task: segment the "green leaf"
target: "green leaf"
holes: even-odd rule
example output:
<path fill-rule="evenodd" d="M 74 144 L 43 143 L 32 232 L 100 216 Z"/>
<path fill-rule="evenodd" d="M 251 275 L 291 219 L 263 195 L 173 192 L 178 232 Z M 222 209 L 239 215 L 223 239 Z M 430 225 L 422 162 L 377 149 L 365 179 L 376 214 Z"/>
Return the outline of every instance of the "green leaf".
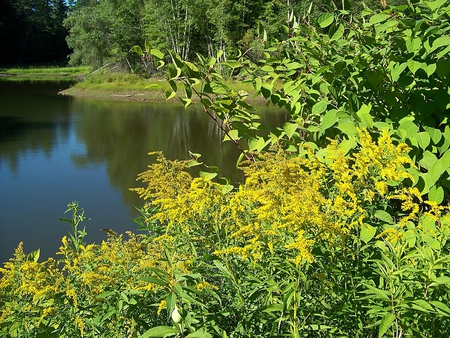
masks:
<path fill-rule="evenodd" d="M 440 285 L 450 285 L 450 277 L 448 276 L 441 276 L 432 281 L 434 282 L 429 286 Z"/>
<path fill-rule="evenodd" d="M 248 142 L 249 150 L 252 151 L 256 151 L 260 152 L 266 146 L 266 142 L 263 137 L 259 136 L 255 138 L 250 138 Z"/>
<path fill-rule="evenodd" d="M 421 63 L 412 59 L 411 59 L 407 61 L 407 65 L 410 70 L 414 75 L 419 69 L 424 68 L 426 69 L 427 65 L 423 63 Z"/>
<path fill-rule="evenodd" d="M 434 164 L 438 161 L 437 157 L 431 152 L 427 150 L 423 153 L 423 156 L 421 160 L 419 161 L 419 165 L 424 168 L 428 170 L 430 170 Z"/>
<path fill-rule="evenodd" d="M 137 45 L 133 46 L 130 50 L 130 52 L 134 52 L 141 56 L 143 55 L 143 51 L 141 47 Z"/>
<path fill-rule="evenodd" d="M 230 140 L 234 141 L 239 139 L 239 131 L 235 129 L 230 129 L 224 137 L 223 141 L 227 141 Z"/>
<path fill-rule="evenodd" d="M 424 128 L 429 135 L 434 144 L 438 144 L 442 137 L 442 133 L 439 129 L 431 127 L 424 127 Z"/>
<path fill-rule="evenodd" d="M 437 187 L 438 186 L 435 186 L 431 187 L 428 193 L 428 199 L 437 203 L 437 204 L 441 204 L 443 202 L 444 198 L 444 191 L 442 187 L 441 186 Z"/>
<path fill-rule="evenodd" d="M 409 65 L 405 62 L 401 64 L 398 64 L 392 68 L 391 72 L 391 76 L 394 82 L 397 82 L 401 74 L 408 66 Z"/>
<path fill-rule="evenodd" d="M 217 175 L 217 173 L 213 173 L 202 171 L 200 171 L 199 174 L 200 177 L 206 180 L 210 180 L 214 179 Z"/>
<path fill-rule="evenodd" d="M 377 210 L 376 212 L 375 210 L 374 216 L 380 220 L 381 220 L 388 224 L 394 224 L 394 222 L 392 217 L 390 214 L 383 210 Z"/>
<path fill-rule="evenodd" d="M 390 301 L 389 294 L 387 291 L 379 289 L 373 286 L 367 284 L 363 284 L 369 289 L 362 292 L 370 294 L 375 295 L 377 299 L 385 300 L 386 301 Z"/>
<path fill-rule="evenodd" d="M 449 317 L 450 315 L 450 308 L 445 304 L 439 301 L 430 301 L 430 305 L 431 303 L 439 313 L 447 317 Z M 447 283 L 446 283 L 444 284 L 449 284 Z"/>
<path fill-rule="evenodd" d="M 419 50 L 421 46 L 421 42 L 420 38 L 416 37 L 412 38 L 408 38 L 404 40 L 406 40 L 406 45 L 408 52 L 413 53 L 414 53 Z"/>
<path fill-rule="evenodd" d="M 233 192 L 234 186 L 230 184 L 224 184 L 226 185 L 222 185 L 222 192 L 223 194 L 227 194 L 231 192 L 232 190 Z"/>
<path fill-rule="evenodd" d="M 312 114 L 319 115 L 322 113 L 327 109 L 328 103 L 326 100 L 322 100 L 318 102 L 312 107 Z"/>
<path fill-rule="evenodd" d="M 407 139 L 405 138 L 410 138 L 417 134 L 419 130 L 418 126 L 413 122 L 412 121 L 407 119 L 408 120 L 402 120 L 398 128 L 399 133 L 403 140 Z"/>
<path fill-rule="evenodd" d="M 369 19 L 369 23 L 372 25 L 380 23 L 388 19 L 389 17 L 389 15 L 384 13 L 381 13 L 374 15 Z"/>
<path fill-rule="evenodd" d="M 189 107 L 191 105 L 192 101 L 191 99 L 187 98 L 185 99 L 181 99 L 181 100 L 183 104 L 185 109 Z"/>
<path fill-rule="evenodd" d="M 296 131 L 298 127 L 298 123 L 286 122 L 283 128 L 286 135 L 289 139 L 292 138 L 292 137 Z"/>
<path fill-rule="evenodd" d="M 141 338 L 160 337 L 167 337 L 177 335 L 179 332 L 179 330 L 172 327 L 166 326 L 159 326 L 151 329 L 147 331 L 139 337 Z"/>
<path fill-rule="evenodd" d="M 188 338 L 210 338 L 213 336 L 207 332 L 203 329 L 201 329 L 197 331 L 189 334 L 185 337 Z"/>
<path fill-rule="evenodd" d="M 422 132 L 415 134 L 414 137 L 418 142 L 419 146 L 423 149 L 426 149 L 430 143 L 431 141 L 431 139 L 428 133 L 426 132 Z"/>
<path fill-rule="evenodd" d="M 367 243 L 375 236 L 377 228 L 368 224 L 363 224 L 361 228 L 360 236 L 361 240 Z"/>
<path fill-rule="evenodd" d="M 337 128 L 343 132 L 345 134 L 349 136 L 354 136 L 358 135 L 358 132 L 353 122 L 342 122 L 342 119 L 339 123 Z"/>
<path fill-rule="evenodd" d="M 348 138 L 350 139 L 341 141 L 338 148 L 346 154 L 352 149 L 354 149 L 357 145 L 356 139 L 354 137 L 350 137 Z"/>
<path fill-rule="evenodd" d="M 27 253 L 26 260 L 29 261 L 38 262 L 40 255 L 40 249 L 36 249 L 38 250 L 33 251 L 28 254 Z"/>
<path fill-rule="evenodd" d="M 150 52 L 151 55 L 159 59 L 164 59 L 164 54 L 160 51 L 157 49 L 151 49 Z"/>
<path fill-rule="evenodd" d="M 425 71 L 428 77 L 429 77 L 436 71 L 437 67 L 436 63 L 431 63 L 433 64 L 429 64 L 427 65 L 422 67 Z"/>
<path fill-rule="evenodd" d="M 412 304 L 412 307 L 417 310 L 427 313 L 434 312 L 434 310 L 432 306 L 426 301 L 422 299 L 418 299 L 420 300 L 414 300 Z"/>
<path fill-rule="evenodd" d="M 422 194 L 423 194 L 427 193 L 432 186 L 437 182 L 445 171 L 449 168 L 450 168 L 450 150 L 447 150 L 444 154 L 431 168 L 427 173 L 423 175 L 425 183 L 424 189 L 422 190 Z"/>
<path fill-rule="evenodd" d="M 321 28 L 325 28 L 332 24 L 334 21 L 334 15 L 331 13 L 324 13 L 320 15 L 317 20 L 318 23 Z"/>
<path fill-rule="evenodd" d="M 303 65 L 297 62 L 288 62 L 290 63 L 286 64 L 286 68 L 289 70 L 291 70 L 298 69 L 303 67 Z"/>
<path fill-rule="evenodd" d="M 432 47 L 429 52 L 430 53 L 434 52 L 436 50 L 441 47 L 448 47 L 450 44 L 450 36 L 442 36 L 438 38 L 433 42 Z"/>
<path fill-rule="evenodd" d="M 358 114 L 357 115 L 361 121 L 363 127 L 372 128 L 373 126 L 373 119 L 371 115 L 370 114 L 371 108 L 371 104 L 369 103 L 368 105 L 364 104 L 361 107 L 356 114 Z"/>
<path fill-rule="evenodd" d="M 320 125 L 321 130 L 324 131 L 329 128 L 333 126 L 334 124 L 338 122 L 338 112 L 336 109 L 332 109 L 325 114 L 322 119 Z"/>
<path fill-rule="evenodd" d="M 144 276 L 140 278 L 143 281 L 149 283 L 163 286 L 167 286 L 168 284 L 167 282 L 158 278 L 151 276 Z"/>
<path fill-rule="evenodd" d="M 391 313 L 387 313 L 383 318 L 381 321 L 379 328 L 378 336 L 379 338 L 384 336 L 387 331 L 388 331 L 392 324 L 395 319 L 395 316 Z"/>
<path fill-rule="evenodd" d="M 175 91 L 171 91 L 167 90 L 165 91 L 166 97 L 166 101 L 168 101 L 176 96 L 176 92 Z"/>
<path fill-rule="evenodd" d="M 396 26 L 398 25 L 399 21 L 395 20 L 396 19 L 393 19 L 389 20 L 384 23 L 375 25 L 375 30 L 376 34 L 379 34 L 383 32 L 391 30 Z"/>

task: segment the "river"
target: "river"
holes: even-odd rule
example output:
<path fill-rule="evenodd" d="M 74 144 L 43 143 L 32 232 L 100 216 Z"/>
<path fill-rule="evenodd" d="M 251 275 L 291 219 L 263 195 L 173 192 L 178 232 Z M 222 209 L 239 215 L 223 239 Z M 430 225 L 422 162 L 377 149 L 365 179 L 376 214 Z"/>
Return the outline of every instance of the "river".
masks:
<path fill-rule="evenodd" d="M 76 98 L 58 95 L 57 92 L 70 86 L 69 82 L 0 82 L 0 265 L 9 259 L 20 242 L 24 243 L 25 253 L 41 248 L 41 260 L 55 255 L 60 245 L 62 236 L 69 234 L 70 224 L 61 222 L 58 218 L 71 216 L 64 213 L 69 202 L 76 200 L 91 220 L 84 223 L 88 233 L 87 242 L 100 242 L 106 238 L 106 233 L 99 229 L 108 228 L 120 233 L 137 230 L 137 225 L 131 220 L 138 215 L 135 208 L 143 203 L 129 188 L 137 186 L 136 178 L 154 159 L 148 156 L 148 152 L 160 150 L 170 159 L 187 159 L 190 151 L 202 154 L 201 158 L 206 164 L 217 165 L 221 170 L 219 175 L 230 177 L 234 182 L 242 180 L 242 174 L 234 168 L 239 152 L 231 142 L 222 142 L 222 136 L 216 125 L 200 111 L 184 109 L 180 103 L 123 102 Z M 264 124 L 271 126 L 281 126 L 287 118 L 285 113 L 259 106 L 259 113 Z"/>

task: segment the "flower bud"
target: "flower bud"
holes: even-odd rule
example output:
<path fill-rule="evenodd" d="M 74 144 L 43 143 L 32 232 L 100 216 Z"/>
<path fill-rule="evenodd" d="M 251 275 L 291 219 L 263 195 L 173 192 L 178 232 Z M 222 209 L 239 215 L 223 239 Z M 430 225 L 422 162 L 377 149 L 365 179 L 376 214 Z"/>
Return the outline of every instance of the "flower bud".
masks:
<path fill-rule="evenodd" d="M 172 319 L 175 323 L 179 323 L 180 322 L 182 318 L 178 310 L 177 306 L 176 305 L 174 309 L 173 309 L 171 317 Z"/>

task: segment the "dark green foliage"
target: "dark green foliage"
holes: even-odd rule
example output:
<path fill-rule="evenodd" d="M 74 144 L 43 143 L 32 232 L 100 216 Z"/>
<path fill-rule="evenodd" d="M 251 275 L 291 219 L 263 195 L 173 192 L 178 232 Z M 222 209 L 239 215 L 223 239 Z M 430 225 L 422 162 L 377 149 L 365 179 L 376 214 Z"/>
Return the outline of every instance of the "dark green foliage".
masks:
<path fill-rule="evenodd" d="M 2 52 L 0 55 L 0 64 L 20 64 L 27 63 L 60 62 L 65 60 L 69 50 L 65 41 L 66 31 L 62 24 L 67 12 L 68 8 L 64 0 L 52 0 L 48 1 L 40 0 L 3 0 L 0 4 L 0 44 L 2 48 Z"/>

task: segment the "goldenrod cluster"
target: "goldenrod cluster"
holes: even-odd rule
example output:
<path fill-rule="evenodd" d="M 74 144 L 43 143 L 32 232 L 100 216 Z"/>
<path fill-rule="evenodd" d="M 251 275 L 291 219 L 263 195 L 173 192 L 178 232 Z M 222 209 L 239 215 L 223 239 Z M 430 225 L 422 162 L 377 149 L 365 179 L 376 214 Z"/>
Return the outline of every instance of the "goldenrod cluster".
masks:
<path fill-rule="evenodd" d="M 366 130 L 359 131 L 359 145 L 349 155 L 344 152 L 337 141 L 333 141 L 320 154 L 308 149 L 303 157 L 280 151 L 262 154 L 259 161 L 244 168 L 246 179 L 236 192 L 224 193 L 219 184 L 208 180 L 190 177 L 183 170 L 188 163 L 168 161 L 159 153 L 158 163 L 139 177 L 148 184 L 148 188 L 136 189 L 145 199 L 150 199 L 159 210 L 151 216 L 149 221 L 158 221 L 166 230 L 166 235 L 179 244 L 183 242 L 185 247 L 189 246 L 188 242 L 217 255 L 237 255 L 242 258 L 261 259 L 266 255 L 280 254 L 298 264 L 315 260 L 311 250 L 317 242 L 326 242 L 336 245 L 342 244 L 349 235 L 356 234 L 365 223 L 378 225 L 373 215 L 377 206 L 389 206 L 390 201 L 397 200 L 401 206 L 399 210 L 387 210 L 406 212 L 394 227 L 402 227 L 409 221 L 417 219 L 421 199 L 418 190 L 403 184 L 406 178 L 412 182 L 412 177 L 407 170 L 413 164 L 407 155 L 408 147 L 404 144 L 395 145 L 386 131 L 382 132 L 377 141 Z M 393 230 L 388 230 L 392 239 Z"/>
<path fill-rule="evenodd" d="M 57 261 L 51 258 L 41 263 L 37 262 L 25 255 L 21 244 L 16 250 L 14 258 L 5 264 L 4 268 L 0 268 L 0 272 L 3 276 L 0 280 L 0 301 L 5 301 L 0 309 L 0 327 L 8 327 L 8 323 L 16 323 L 20 319 L 19 332 L 31 332 L 39 326 L 53 327 L 57 330 L 58 325 L 73 325 L 75 335 L 82 337 L 89 321 L 93 321 L 91 311 L 86 308 L 87 303 L 92 307 L 102 307 L 107 300 L 102 294 L 112 291 L 116 294 L 124 290 L 133 290 L 137 292 L 152 291 L 157 290 L 157 286 L 145 282 L 141 280 L 142 275 L 151 275 L 150 268 L 168 269 L 167 265 L 160 260 L 162 253 L 162 245 L 155 243 L 148 243 L 139 236 L 129 233 L 130 238 L 124 241 L 122 235 L 112 235 L 100 244 L 81 245 L 78 252 L 73 250 L 65 236 L 59 253 L 62 257 Z M 64 315 L 71 317 L 71 313 L 73 320 L 68 323 L 60 316 Z M 126 325 L 132 325 L 133 318 L 128 318 L 123 321 L 131 321 Z"/>

